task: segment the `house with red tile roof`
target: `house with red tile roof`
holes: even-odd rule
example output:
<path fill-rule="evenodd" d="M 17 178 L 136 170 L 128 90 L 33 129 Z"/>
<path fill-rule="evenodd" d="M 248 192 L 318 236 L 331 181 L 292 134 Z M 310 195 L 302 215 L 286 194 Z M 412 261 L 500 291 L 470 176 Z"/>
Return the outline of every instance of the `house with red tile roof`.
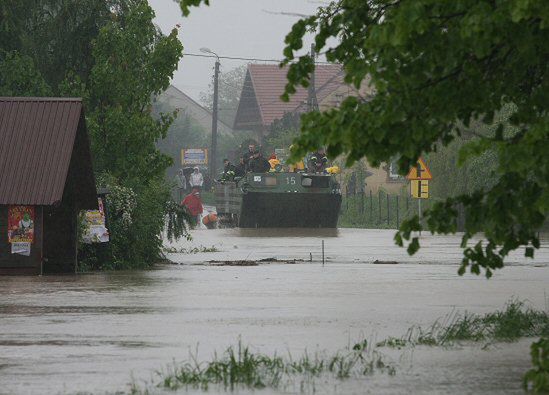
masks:
<path fill-rule="evenodd" d="M 235 120 L 234 130 L 251 130 L 257 133 L 259 139 L 268 134 L 270 127 L 274 120 L 281 119 L 286 112 L 297 112 L 301 113 L 307 111 L 308 88 L 298 87 L 288 102 L 283 102 L 280 97 L 284 92 L 287 81 L 287 68 L 281 68 L 277 65 L 269 64 L 250 64 L 247 71 Z M 317 65 L 315 70 L 316 92 L 317 100 L 322 110 L 324 101 L 336 91 L 341 91 L 342 96 L 355 95 L 359 92 L 343 82 L 343 71 L 341 65 Z"/>

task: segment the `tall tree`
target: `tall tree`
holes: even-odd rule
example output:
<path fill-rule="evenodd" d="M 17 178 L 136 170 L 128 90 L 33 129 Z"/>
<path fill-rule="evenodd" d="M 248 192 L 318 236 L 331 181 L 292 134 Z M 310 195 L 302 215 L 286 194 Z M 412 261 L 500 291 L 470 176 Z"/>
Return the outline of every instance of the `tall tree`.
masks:
<path fill-rule="evenodd" d="M 83 94 L 88 112 L 87 120 L 92 142 L 96 171 L 102 174 L 101 178 L 116 191 L 128 192 L 115 194 L 119 199 L 111 199 L 115 207 L 114 236 L 111 242 L 115 268 L 149 266 L 158 258 L 162 244 L 160 236 L 165 224 L 165 215 L 179 211 L 176 205 L 167 205 L 170 198 L 170 190 L 164 179 L 165 172 L 172 162 L 170 158 L 156 149 L 156 142 L 165 137 L 173 118 L 173 114 L 162 114 L 156 119 L 152 117 L 151 98 L 157 95 L 168 87 L 183 50 L 175 29 L 167 36 L 162 35 L 153 23 L 154 13 L 146 0 L 133 0 L 128 2 L 128 6 L 114 11 L 112 20 L 100 30 L 93 47 L 94 64 L 89 75 L 88 83 L 83 85 Z M 74 75 L 70 86 L 79 86 L 79 77 Z M 176 230 L 176 235 L 181 234 L 181 228 L 171 227 Z"/>
<path fill-rule="evenodd" d="M 163 116 L 158 121 L 151 117 L 151 95 L 156 95 L 167 88 L 182 53 L 182 46 L 177 37 L 177 30 L 173 30 L 168 36 L 163 36 L 153 24 L 154 12 L 146 1 L 135 0 L 128 10 L 115 14 L 112 21 L 101 30 L 94 44 L 93 55 L 95 63 L 91 71 L 85 93 L 88 115 L 89 129 L 91 133 L 97 171 L 106 171 L 120 178 L 145 180 L 163 176 L 163 172 L 169 163 L 166 157 L 159 153 L 155 146 L 156 141 L 164 137 L 171 121 L 171 116 Z"/>
<path fill-rule="evenodd" d="M 83 0 L 76 2 L 72 0 L 7 0 L 0 5 L 0 14 L 2 18 L 0 25 L 0 60 L 5 52 L 16 51 L 22 55 L 31 58 L 36 67 L 50 86 L 53 94 L 58 94 L 58 86 L 69 71 L 76 74 L 85 82 L 93 65 L 92 49 L 93 41 L 98 34 L 101 27 L 108 23 L 116 11 L 129 6 L 132 1 L 122 0 Z"/>

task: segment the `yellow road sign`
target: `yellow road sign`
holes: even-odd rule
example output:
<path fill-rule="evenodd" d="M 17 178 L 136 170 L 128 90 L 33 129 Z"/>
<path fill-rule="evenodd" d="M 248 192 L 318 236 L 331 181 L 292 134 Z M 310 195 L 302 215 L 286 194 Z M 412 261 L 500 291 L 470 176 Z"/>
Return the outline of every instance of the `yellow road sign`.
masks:
<path fill-rule="evenodd" d="M 427 166 L 422 158 L 419 158 L 417 162 L 417 166 L 411 168 L 406 178 L 409 180 L 430 180 L 433 178 L 431 173 Z"/>
<path fill-rule="evenodd" d="M 410 186 L 411 196 L 418 199 L 425 199 L 429 198 L 429 180 L 411 180 L 410 182 Z"/>

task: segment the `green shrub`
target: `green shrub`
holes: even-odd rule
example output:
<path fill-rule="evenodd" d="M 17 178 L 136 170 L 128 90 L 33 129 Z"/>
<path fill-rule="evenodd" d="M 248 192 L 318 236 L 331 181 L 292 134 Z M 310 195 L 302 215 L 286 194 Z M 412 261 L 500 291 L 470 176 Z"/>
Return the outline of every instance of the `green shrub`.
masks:
<path fill-rule="evenodd" d="M 539 341 L 535 342 L 531 345 L 531 353 L 533 368 L 525 374 L 523 383 L 524 389 L 532 391 L 536 393 L 549 393 L 549 338 L 541 338 Z"/>

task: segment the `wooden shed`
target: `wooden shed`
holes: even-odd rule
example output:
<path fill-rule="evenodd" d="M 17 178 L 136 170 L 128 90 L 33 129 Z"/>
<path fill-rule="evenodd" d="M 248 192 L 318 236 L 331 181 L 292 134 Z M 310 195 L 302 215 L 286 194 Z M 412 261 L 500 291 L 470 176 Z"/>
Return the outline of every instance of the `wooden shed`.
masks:
<path fill-rule="evenodd" d="M 81 99 L 55 98 L 28 98 L 0 97 L 0 274 L 70 273 L 75 271 L 77 266 L 77 243 L 78 213 L 83 209 L 97 209 L 98 203 L 89 142 Z"/>

